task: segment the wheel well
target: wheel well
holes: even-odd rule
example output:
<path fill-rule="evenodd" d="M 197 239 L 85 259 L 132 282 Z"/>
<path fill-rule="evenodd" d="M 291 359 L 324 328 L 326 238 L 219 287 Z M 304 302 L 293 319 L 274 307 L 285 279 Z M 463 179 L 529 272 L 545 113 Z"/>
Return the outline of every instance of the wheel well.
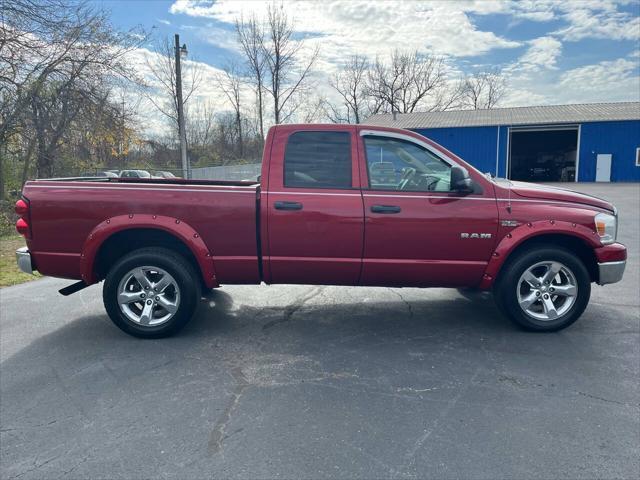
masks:
<path fill-rule="evenodd" d="M 556 246 L 564 248 L 579 257 L 587 269 L 591 280 L 593 282 L 598 280 L 598 270 L 597 261 L 592 248 L 579 238 L 571 235 L 555 234 L 546 234 L 532 237 L 524 241 L 515 248 L 510 254 L 500 270 L 501 273 L 509 261 L 514 258 L 521 252 L 543 245 L 548 246 Z"/>
<path fill-rule="evenodd" d="M 112 235 L 105 240 L 97 253 L 94 264 L 94 271 L 98 280 L 101 280 L 105 278 L 111 266 L 121 257 L 139 248 L 152 247 L 163 247 L 169 249 L 178 253 L 187 259 L 197 273 L 201 276 L 201 269 L 195 257 L 190 249 L 177 237 L 169 233 L 158 229 L 150 228 L 148 229 L 128 229 L 117 232 Z"/>

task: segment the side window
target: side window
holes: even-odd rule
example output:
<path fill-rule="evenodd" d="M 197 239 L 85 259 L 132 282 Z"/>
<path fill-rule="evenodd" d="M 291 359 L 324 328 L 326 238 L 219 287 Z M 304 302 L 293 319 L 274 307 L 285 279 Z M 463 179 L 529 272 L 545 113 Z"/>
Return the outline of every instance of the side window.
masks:
<path fill-rule="evenodd" d="M 308 132 L 295 132 L 289 137 L 285 152 L 284 165 L 284 187 L 311 188 L 335 188 L 339 189 L 352 188 L 352 161 L 351 156 L 350 133 L 346 132 Z"/>
<path fill-rule="evenodd" d="M 450 165 L 439 158 L 426 149 L 411 142 L 386 137 L 366 136 L 364 140 L 366 153 L 369 181 L 369 187 L 374 190 L 425 191 L 450 191 Z"/>

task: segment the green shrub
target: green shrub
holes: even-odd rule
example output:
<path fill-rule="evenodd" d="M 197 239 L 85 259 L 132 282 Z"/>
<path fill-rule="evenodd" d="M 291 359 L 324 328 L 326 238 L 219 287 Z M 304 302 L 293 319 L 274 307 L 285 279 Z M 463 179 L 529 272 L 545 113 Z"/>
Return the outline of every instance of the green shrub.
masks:
<path fill-rule="evenodd" d="M 4 236 L 16 234 L 15 225 L 16 219 L 17 221 L 17 216 L 14 211 L 14 203 L 9 201 L 4 200 L 0 202 L 0 236 Z"/>

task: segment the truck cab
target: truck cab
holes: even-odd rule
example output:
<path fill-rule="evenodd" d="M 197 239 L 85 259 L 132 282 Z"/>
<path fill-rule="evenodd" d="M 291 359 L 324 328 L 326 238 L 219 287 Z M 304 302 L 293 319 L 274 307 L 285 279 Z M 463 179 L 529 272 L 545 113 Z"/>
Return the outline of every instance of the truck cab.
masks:
<path fill-rule="evenodd" d="M 455 160 L 449 152 L 423 138 L 408 132 L 355 126 L 348 127 L 276 126 L 269 160 L 267 181 L 263 183 L 262 219 L 269 229 L 262 234 L 269 239 L 263 247 L 265 259 L 265 279 L 270 283 L 318 283 L 354 285 L 417 286 L 446 286 L 455 287 L 479 284 L 496 241 L 498 214 L 493 185 L 484 175 Z M 482 234 L 482 238 L 472 242 L 460 236 L 462 232 Z M 451 185 L 452 169 L 459 177 L 458 184 Z"/>

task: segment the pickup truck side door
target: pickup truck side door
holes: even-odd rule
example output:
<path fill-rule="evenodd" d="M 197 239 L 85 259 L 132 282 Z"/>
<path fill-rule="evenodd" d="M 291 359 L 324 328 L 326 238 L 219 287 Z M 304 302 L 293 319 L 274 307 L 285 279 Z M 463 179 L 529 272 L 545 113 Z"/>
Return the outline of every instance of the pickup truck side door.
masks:
<path fill-rule="evenodd" d="M 355 127 L 341 126 L 293 126 L 276 126 L 270 155 L 267 191 L 262 194 L 262 204 L 266 211 L 260 216 L 266 223 L 267 243 L 263 242 L 264 278 L 267 283 L 325 284 L 356 285 L 359 280 L 362 260 L 364 217 L 358 165 L 358 144 Z"/>
<path fill-rule="evenodd" d="M 494 190 L 489 182 L 475 172 L 470 172 L 479 188 L 476 192 L 464 195 L 450 190 L 450 170 L 453 160 L 427 142 L 399 133 L 360 129 L 361 173 L 365 211 L 365 233 L 363 267 L 361 281 L 362 285 L 437 286 L 448 287 L 471 286 L 479 283 L 495 246 L 498 218 Z"/>

